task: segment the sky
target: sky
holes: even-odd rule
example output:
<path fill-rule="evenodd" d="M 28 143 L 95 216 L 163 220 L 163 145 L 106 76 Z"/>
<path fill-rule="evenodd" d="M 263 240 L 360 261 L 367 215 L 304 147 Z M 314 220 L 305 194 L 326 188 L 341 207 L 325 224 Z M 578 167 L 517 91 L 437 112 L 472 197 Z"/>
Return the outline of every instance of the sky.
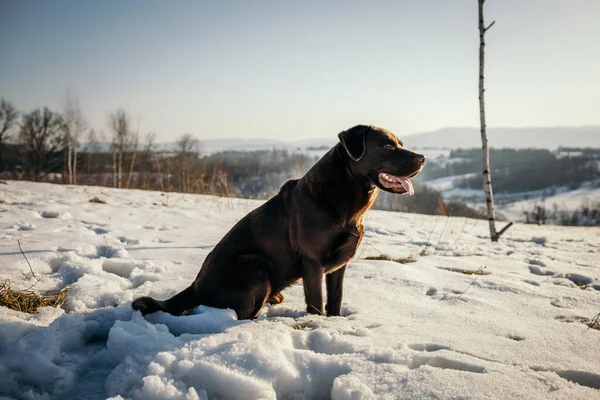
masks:
<path fill-rule="evenodd" d="M 477 1 L 473 0 L 385 1 L 267 1 L 125 1 L 5 0 L 0 7 L 0 95 L 25 112 L 46 106 L 61 112 L 69 90 L 79 97 L 81 108 L 91 128 L 108 133 L 109 114 L 122 107 L 142 134 L 154 131 L 159 141 L 172 141 L 187 131 L 200 139 L 237 138 L 271 138 L 294 140 L 332 136 L 356 124 L 370 124 L 387 128 L 401 136 L 451 126 L 479 126 Z M 488 126 L 575 126 L 600 124 L 600 0 L 487 0 L 485 7 L 486 22 L 497 21 L 487 34 L 486 99 Z"/>

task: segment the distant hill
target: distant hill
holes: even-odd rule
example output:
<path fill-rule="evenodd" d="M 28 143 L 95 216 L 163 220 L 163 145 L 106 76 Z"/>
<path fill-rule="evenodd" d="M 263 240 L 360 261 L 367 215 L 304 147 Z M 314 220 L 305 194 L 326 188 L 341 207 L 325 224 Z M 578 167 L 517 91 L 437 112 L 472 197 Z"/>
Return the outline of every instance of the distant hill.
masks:
<path fill-rule="evenodd" d="M 561 146 L 568 147 L 600 147 L 600 126 L 584 126 L 582 127 L 558 127 L 536 128 L 488 128 L 488 140 L 491 147 L 500 148 L 536 148 L 555 149 Z M 461 148 L 481 147 L 481 140 L 479 128 L 462 127 L 464 128 L 442 128 L 438 130 L 405 136 L 402 138 L 408 148 L 441 147 L 454 149 Z"/>
<path fill-rule="evenodd" d="M 587 126 L 581 127 L 523 128 L 488 128 L 488 139 L 492 148 L 534 148 L 555 149 L 561 146 L 566 147 L 600 147 L 600 126 Z M 202 154 L 211 154 L 224 151 L 248 151 L 282 149 L 320 154 L 337 142 L 337 137 L 333 135 L 325 138 L 313 138 L 290 141 L 274 139 L 249 139 L 235 138 L 213 139 L 203 139 L 198 135 Z M 400 136 L 407 148 L 425 148 L 429 147 L 454 149 L 480 147 L 481 143 L 479 128 L 444 128 L 434 131 Z M 172 151 L 177 148 L 176 143 L 157 143 L 158 151 Z M 100 143 L 99 148 L 103 151 L 109 151 L 110 143 Z M 85 142 L 80 149 L 85 148 Z"/>
<path fill-rule="evenodd" d="M 561 146 L 566 147 L 600 147 L 600 126 L 585 126 L 579 127 L 523 128 L 488 128 L 488 139 L 491 147 L 498 148 L 532 148 L 555 149 Z M 333 136 L 328 138 L 318 139 L 306 139 L 295 141 L 288 141 L 272 139 L 233 139 L 201 140 L 204 152 L 209 153 L 228 150 L 250 151 L 276 148 L 292 150 L 331 147 L 337 142 L 337 138 Z M 481 143 L 479 128 L 443 128 L 435 131 L 400 136 L 407 148 L 424 148 L 429 147 L 454 149 L 480 147 Z"/>

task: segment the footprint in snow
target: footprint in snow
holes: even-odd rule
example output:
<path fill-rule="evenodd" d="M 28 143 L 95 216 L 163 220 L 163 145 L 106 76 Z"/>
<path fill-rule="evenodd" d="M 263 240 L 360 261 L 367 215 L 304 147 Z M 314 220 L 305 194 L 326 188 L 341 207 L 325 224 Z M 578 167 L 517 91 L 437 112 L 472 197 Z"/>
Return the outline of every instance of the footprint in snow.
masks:
<path fill-rule="evenodd" d="M 579 274 L 575 273 L 568 273 L 565 275 L 565 279 L 566 278 L 574 283 L 578 286 L 582 286 L 589 285 L 593 282 L 593 279 L 584 275 Z"/>
<path fill-rule="evenodd" d="M 35 230 L 36 226 L 32 223 L 23 222 L 19 222 L 18 224 L 13 227 L 21 231 L 28 231 Z"/>
<path fill-rule="evenodd" d="M 536 259 L 530 259 L 529 258 L 528 263 L 532 265 L 536 265 L 542 267 L 546 267 L 546 264 L 540 260 Z"/>
<path fill-rule="evenodd" d="M 571 297 L 562 297 L 564 298 L 560 298 L 552 300 L 550 304 L 554 307 L 559 308 L 570 308 L 575 307 L 578 303 L 576 299 Z"/>
<path fill-rule="evenodd" d="M 421 343 L 418 343 L 414 344 L 409 344 L 407 347 L 412 350 L 423 352 L 434 352 L 442 350 L 451 350 L 451 348 L 447 346 L 435 344 L 427 343 L 423 344 Z"/>
<path fill-rule="evenodd" d="M 545 246 L 547 241 L 547 238 L 545 237 L 532 237 L 530 241 L 536 244 L 541 246 Z"/>
<path fill-rule="evenodd" d="M 559 315 L 553 318 L 555 319 L 555 320 L 566 323 L 579 323 L 588 324 L 590 321 L 590 319 L 586 317 L 580 316 L 575 316 Z"/>
<path fill-rule="evenodd" d="M 86 223 L 88 224 L 83 226 L 89 230 L 90 230 L 99 235 L 101 235 L 109 233 L 109 230 L 106 228 L 104 228 L 105 225 L 89 223 Z"/>
<path fill-rule="evenodd" d="M 488 371 L 483 367 L 475 364 L 463 362 L 444 357 L 438 356 L 433 357 L 424 355 L 416 355 L 408 366 L 409 369 L 417 369 L 427 365 L 431 367 L 443 369 L 450 369 L 467 372 L 476 373 L 485 373 Z"/>
<path fill-rule="evenodd" d="M 119 239 L 121 242 L 130 245 L 135 245 L 140 244 L 140 240 L 131 238 L 128 238 L 124 236 L 120 236 Z"/>
<path fill-rule="evenodd" d="M 540 276 L 548 276 L 555 275 L 555 272 L 550 270 L 543 269 L 539 266 L 535 265 L 529 265 L 529 270 L 532 274 Z"/>
<path fill-rule="evenodd" d="M 554 372 L 562 378 L 574 383 L 594 389 L 600 390 L 600 375 L 592 373 L 586 371 L 566 370 L 556 370 L 552 372 Z"/>
<path fill-rule="evenodd" d="M 96 247 L 96 254 L 89 257 L 92 258 L 99 258 L 103 257 L 108 258 L 127 258 L 127 252 L 125 249 L 106 245 L 101 245 Z"/>
<path fill-rule="evenodd" d="M 600 390 L 600 375 L 593 373 L 585 371 L 571 370 L 567 370 L 549 369 L 538 367 L 531 367 L 532 370 L 538 372 L 551 372 L 566 380 L 589 388 L 594 389 Z"/>

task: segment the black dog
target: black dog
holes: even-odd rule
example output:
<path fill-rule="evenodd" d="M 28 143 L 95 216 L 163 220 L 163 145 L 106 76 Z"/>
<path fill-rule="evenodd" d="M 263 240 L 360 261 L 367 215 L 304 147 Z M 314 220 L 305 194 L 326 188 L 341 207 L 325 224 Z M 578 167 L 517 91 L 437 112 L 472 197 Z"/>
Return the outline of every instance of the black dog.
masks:
<path fill-rule="evenodd" d="M 405 149 L 401 141 L 389 131 L 371 126 L 357 126 L 337 135 L 341 141 L 319 160 L 301 179 L 286 181 L 278 194 L 240 220 L 225 236 L 209 254 L 192 285 L 168 300 L 160 301 L 147 297 L 138 298 L 132 304 L 132 308 L 146 314 L 161 310 L 177 315 L 199 304 L 219 308 L 230 308 L 235 310 L 239 319 L 254 319 L 266 301 L 275 304 L 283 302 L 281 291 L 302 278 L 308 313 L 323 314 L 322 279 L 326 277 L 327 299 L 326 311 L 328 316 L 340 315 L 343 278 L 347 262 L 352 258 L 363 237 L 362 218 L 375 200 L 379 189 L 398 194 L 414 194 L 413 186 L 409 179 L 420 172 L 425 162 L 424 156 Z"/>

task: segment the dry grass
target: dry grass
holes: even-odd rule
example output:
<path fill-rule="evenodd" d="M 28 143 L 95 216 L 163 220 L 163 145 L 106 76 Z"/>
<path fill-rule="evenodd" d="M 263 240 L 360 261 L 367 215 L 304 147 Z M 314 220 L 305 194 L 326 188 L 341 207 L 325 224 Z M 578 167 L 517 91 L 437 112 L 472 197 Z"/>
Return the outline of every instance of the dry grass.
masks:
<path fill-rule="evenodd" d="M 363 259 L 368 260 L 379 260 L 390 261 L 402 264 L 406 264 L 415 261 L 412 255 L 404 258 L 393 258 L 386 254 L 382 253 L 376 256 L 368 256 Z"/>
<path fill-rule="evenodd" d="M 30 289 L 24 290 L 13 290 L 10 285 L 10 281 L 6 280 L 4 283 L 0 284 L 0 306 L 4 306 L 13 310 L 33 314 L 37 313 L 37 309 L 40 307 L 45 307 L 49 306 L 54 307 L 62 307 L 67 297 L 69 288 L 68 286 L 58 291 L 53 291 L 43 294 L 39 294 Z"/>
<path fill-rule="evenodd" d="M 314 322 L 311 320 L 301 323 L 296 324 L 292 327 L 296 330 L 303 330 L 301 331 L 309 330 L 310 328 L 310 324 Z"/>
<path fill-rule="evenodd" d="M 575 283 L 580 289 L 585 290 L 593 286 L 591 284 Z"/>
<path fill-rule="evenodd" d="M 588 329 L 593 329 L 600 330 L 600 313 L 598 313 L 591 321 L 588 325 Z"/>
<path fill-rule="evenodd" d="M 453 272 L 461 273 L 467 275 L 486 275 L 491 274 L 485 270 L 484 266 L 480 268 L 475 270 L 468 270 L 457 268 L 440 268 L 442 269 Z"/>
<path fill-rule="evenodd" d="M 107 202 L 97 197 L 94 197 L 89 200 L 90 203 L 107 204 L 105 203 Z"/>
<path fill-rule="evenodd" d="M 476 275 L 473 279 L 469 285 L 459 296 L 457 300 L 460 300 L 462 297 L 475 282 L 479 277 L 479 275 L 485 275 L 485 273 L 483 272 L 486 268 L 486 266 L 482 266 L 477 270 L 459 270 L 456 272 L 461 272 L 470 275 Z M 470 273 L 467 272 L 472 272 Z"/>

